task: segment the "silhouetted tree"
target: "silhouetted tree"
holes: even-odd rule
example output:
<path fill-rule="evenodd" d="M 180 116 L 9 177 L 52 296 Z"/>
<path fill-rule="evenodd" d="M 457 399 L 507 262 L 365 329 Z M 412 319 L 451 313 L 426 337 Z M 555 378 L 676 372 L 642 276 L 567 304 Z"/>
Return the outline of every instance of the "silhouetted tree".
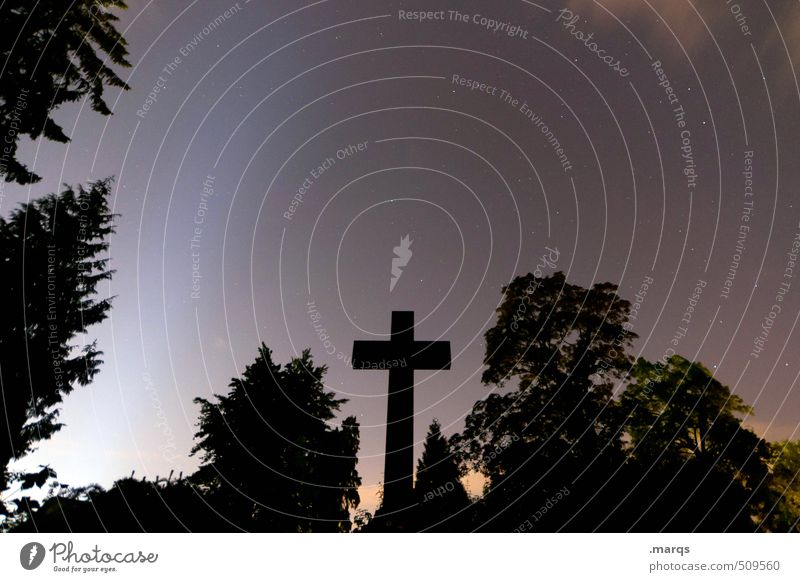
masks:
<path fill-rule="evenodd" d="M 649 531 L 753 531 L 757 526 L 757 508 L 766 492 L 767 464 L 770 454 L 767 444 L 753 432 L 742 425 L 742 417 L 752 414 L 751 408 L 713 377 L 710 371 L 700 364 L 676 355 L 654 363 L 639 358 L 631 373 L 632 380 L 621 397 L 621 406 L 626 416 L 625 431 L 629 438 L 628 448 L 642 475 L 630 483 L 624 505 L 632 529 Z"/>
<path fill-rule="evenodd" d="M 107 266 L 108 239 L 113 230 L 112 215 L 109 211 L 110 180 L 91 183 L 89 188 L 69 189 L 22 206 L 7 219 L 0 218 L 0 299 L 5 310 L 0 323 L 0 388 L 4 400 L 0 419 L 0 492 L 5 491 L 11 478 L 40 484 L 43 473 L 11 475 L 8 470 L 9 461 L 18 459 L 33 450 L 35 443 L 49 438 L 63 426 L 58 419 L 61 399 L 78 385 L 87 385 L 99 369 L 101 353 L 94 343 L 81 346 L 77 341 L 91 326 L 105 319 L 112 300 L 95 298 L 98 284 L 112 276 Z"/>
<path fill-rule="evenodd" d="M 569 502 L 576 505 L 594 494 L 594 484 L 612 471 L 622 458 L 619 425 L 612 396 L 615 383 L 627 372 L 633 360 L 626 351 L 636 336 L 628 325 L 629 303 L 618 296 L 614 284 L 600 283 L 589 289 L 567 283 L 562 272 L 548 277 L 520 276 L 503 289 L 504 299 L 497 311 L 497 324 L 487 332 L 484 383 L 500 387 L 514 380 L 516 388 L 504 394 L 497 392 L 476 403 L 468 417 L 460 441 L 469 465 L 487 477 L 487 493 L 481 502 L 485 528 L 510 531 L 569 484 Z M 541 524 L 541 529 L 560 527 L 559 517 L 569 516 L 565 498 L 559 511 L 550 512 L 548 524 Z M 580 530 L 592 521 L 591 508 L 584 509 Z M 602 511 L 604 501 L 597 497 L 594 504 Z"/>
<path fill-rule="evenodd" d="M 457 459 L 452 450 L 450 444 L 441 433 L 441 425 L 434 419 L 428 430 L 422 455 L 417 464 L 415 491 L 418 503 L 417 527 L 422 530 L 441 531 L 459 531 L 463 530 L 467 515 L 465 511 L 469 504 L 469 497 L 460 479 L 462 475 Z"/>
<path fill-rule="evenodd" d="M 68 3 L 49 0 L 6 0 L 0 6 L 0 28 L 3 32 L 1 43 L 3 54 L 0 81 L 0 131 L 4 148 L 0 153 L 0 174 L 5 180 L 26 184 L 39 181 L 40 177 L 31 171 L 15 157 L 20 136 L 26 135 L 33 139 L 42 137 L 59 142 L 68 142 L 69 138 L 51 115 L 61 105 L 88 97 L 92 109 L 105 115 L 112 113 L 103 99 L 104 87 L 110 86 L 128 89 L 127 85 L 105 63 L 106 59 L 117 65 L 127 66 L 125 40 L 115 28 L 116 17 L 109 9 L 126 7 L 123 1 L 105 0 L 74 0 Z"/>
<path fill-rule="evenodd" d="M 7 524 L 13 532 L 57 532 L 70 533 L 93 532 L 133 533 L 138 532 L 211 532 L 237 531 L 234 527 L 211 509 L 188 478 L 171 479 L 138 480 L 131 477 L 116 481 L 108 491 L 98 485 L 79 487 L 69 487 L 60 484 L 52 488 L 51 493 L 38 510 L 15 516 L 14 523 Z"/>
<path fill-rule="evenodd" d="M 800 441 L 781 441 L 770 444 L 771 455 L 769 460 L 770 474 L 770 495 L 764 503 L 761 529 L 776 532 L 789 532 L 800 533 Z"/>
<path fill-rule="evenodd" d="M 355 511 L 352 522 L 354 526 L 352 530 L 355 533 L 365 532 L 367 529 L 374 516 L 373 516 L 372 512 L 362 508 Z"/>
<path fill-rule="evenodd" d="M 263 531 L 347 531 L 351 527 L 349 511 L 360 503 L 357 488 L 361 482 L 356 470 L 356 455 L 359 445 L 358 424 L 353 416 L 346 418 L 337 429 L 333 424 L 335 414 L 346 400 L 335 398 L 333 393 L 324 389 L 325 366 L 315 366 L 308 349 L 284 367 L 273 362 L 271 351 L 262 344 L 255 362 L 247 367 L 241 377 L 233 380 L 228 395 L 217 395 L 214 402 L 201 398 L 194 399 L 201 407 L 197 443 L 192 453 L 201 453 L 202 465 L 192 480 L 198 484 L 215 510 L 241 528 Z"/>

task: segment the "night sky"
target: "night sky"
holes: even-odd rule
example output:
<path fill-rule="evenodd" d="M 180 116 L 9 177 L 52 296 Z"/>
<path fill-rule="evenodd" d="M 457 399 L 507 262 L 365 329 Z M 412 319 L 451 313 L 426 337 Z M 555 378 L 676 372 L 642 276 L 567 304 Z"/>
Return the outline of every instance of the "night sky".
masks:
<path fill-rule="evenodd" d="M 746 423 L 769 439 L 798 438 L 800 290 L 800 197 L 797 60 L 800 56 L 800 4 L 793 1 L 659 0 L 444 2 L 249 1 L 130 1 L 118 27 L 129 42 L 131 69 L 120 71 L 132 90 L 106 93 L 114 115 L 106 118 L 77 103 L 57 112 L 72 143 L 25 142 L 18 156 L 45 180 L 29 188 L 6 183 L 0 212 L 69 184 L 116 175 L 113 210 L 120 214 L 110 253 L 116 275 L 101 292 L 116 296 L 109 320 L 90 330 L 106 360 L 94 382 L 65 399 L 62 417 L 67 427 L 22 464 L 51 463 L 65 484 L 108 484 L 135 469 L 140 477 L 194 470 L 198 459 L 189 457 L 198 410 L 191 398 L 227 392 L 227 383 L 253 361 L 263 341 L 282 363 L 309 346 L 317 361 L 328 365 L 327 386 L 349 400 L 341 415 L 356 414 L 361 425 L 360 471 L 364 506 L 372 509 L 383 469 L 387 373 L 353 370 L 349 363 L 353 339 L 386 339 L 392 310 L 415 310 L 417 339 L 451 341 L 452 370 L 416 373 L 416 452 L 433 417 L 440 420 L 447 435 L 460 430 L 472 404 L 493 389 L 482 385 L 483 333 L 493 325 L 502 286 L 519 274 L 563 270 L 571 283 L 618 282 L 622 296 L 636 303 L 636 353 L 653 360 L 674 352 L 701 361 L 757 411 Z M 393 250 L 408 236 L 410 256 L 391 292 Z"/>

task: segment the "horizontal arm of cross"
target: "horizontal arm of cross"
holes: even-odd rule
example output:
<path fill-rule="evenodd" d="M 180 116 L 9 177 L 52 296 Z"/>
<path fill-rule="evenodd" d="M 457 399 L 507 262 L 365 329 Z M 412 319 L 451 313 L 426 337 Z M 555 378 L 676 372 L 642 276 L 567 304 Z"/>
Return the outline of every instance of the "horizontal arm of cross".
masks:
<path fill-rule="evenodd" d="M 353 369 L 385 369 L 395 367 L 400 367 L 415 370 L 450 370 L 451 361 L 450 341 L 435 341 L 431 342 L 415 341 L 398 346 L 396 342 L 384 341 L 356 340 L 353 347 Z"/>

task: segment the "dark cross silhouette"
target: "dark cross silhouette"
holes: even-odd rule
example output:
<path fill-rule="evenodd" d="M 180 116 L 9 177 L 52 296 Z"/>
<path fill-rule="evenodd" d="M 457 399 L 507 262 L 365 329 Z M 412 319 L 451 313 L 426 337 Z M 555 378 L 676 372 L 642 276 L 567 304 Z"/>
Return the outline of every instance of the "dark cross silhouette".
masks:
<path fill-rule="evenodd" d="M 415 341 L 414 336 L 414 311 L 392 311 L 391 339 L 387 341 L 355 341 L 353 348 L 353 369 L 366 369 L 389 370 L 389 380 L 383 500 L 382 510 L 387 513 L 400 511 L 413 505 L 413 427 L 414 405 L 413 390 L 414 370 L 449 370 L 451 365 L 450 345 L 449 341 Z"/>

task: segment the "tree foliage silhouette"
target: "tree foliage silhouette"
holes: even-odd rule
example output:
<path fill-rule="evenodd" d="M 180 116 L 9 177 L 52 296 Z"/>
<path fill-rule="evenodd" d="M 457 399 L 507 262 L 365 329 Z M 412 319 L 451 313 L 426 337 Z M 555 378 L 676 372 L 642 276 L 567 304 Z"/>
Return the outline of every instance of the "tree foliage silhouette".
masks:
<path fill-rule="evenodd" d="M 26 184 L 39 181 L 40 177 L 28 169 L 16 156 L 20 136 L 26 135 L 33 139 L 42 137 L 62 143 L 68 142 L 69 138 L 51 115 L 60 105 L 87 98 L 93 110 L 105 115 L 112 113 L 103 98 L 104 87 L 129 88 L 106 63 L 106 59 L 115 65 L 129 66 L 125 40 L 115 28 L 116 17 L 109 9 L 126 7 L 125 2 L 112 0 L 77 0 L 67 3 L 50 0 L 6 0 L 0 8 L 0 29 L 4 31 L 1 43 L 3 59 L 0 80 L 0 133 L 5 141 L 0 166 L 0 174 L 5 180 Z"/>
<path fill-rule="evenodd" d="M 619 425 L 612 396 L 614 385 L 627 371 L 632 362 L 627 350 L 636 336 L 628 324 L 630 303 L 616 295 L 616 285 L 601 282 L 588 290 L 566 282 L 564 274 L 560 272 L 548 277 L 526 276 L 517 278 L 503 289 L 504 299 L 497 311 L 497 324 L 487 332 L 484 383 L 502 386 L 514 380 L 517 388 L 504 394 L 496 392 L 474 405 L 460 439 L 468 464 L 486 476 L 489 494 L 484 497 L 485 512 L 494 523 L 487 527 L 504 530 L 513 529 L 520 522 L 519 515 L 532 514 L 540 503 L 580 476 L 588 491 L 591 483 L 611 470 L 621 457 Z M 574 493 L 569 498 L 574 504 L 582 497 Z"/>
<path fill-rule="evenodd" d="M 710 371 L 700 364 L 676 355 L 653 363 L 639 359 L 631 373 L 632 380 L 621 397 L 621 405 L 626 416 L 625 431 L 629 438 L 629 448 L 643 475 L 631 485 L 628 513 L 636 516 L 635 529 L 690 531 L 754 530 L 757 517 L 754 511 L 765 493 L 770 451 L 766 443 L 754 433 L 742 425 L 742 417 L 752 414 L 751 408 L 713 377 Z"/>
<path fill-rule="evenodd" d="M 21 479 L 23 488 L 28 484 L 38 485 L 38 479 L 30 475 L 9 473 L 8 464 L 33 450 L 35 443 L 49 438 L 61 428 L 58 404 L 78 385 L 87 385 L 98 371 L 101 353 L 93 342 L 83 346 L 77 343 L 90 327 L 106 318 L 112 299 L 96 299 L 97 286 L 113 274 L 107 267 L 108 238 L 113 231 L 113 217 L 109 210 L 110 180 L 91 183 L 88 188 L 69 188 L 57 195 L 53 194 L 23 206 L 6 219 L 0 218 L 0 278 L 3 282 L 0 292 L 5 311 L 0 328 L 0 390 L 3 400 L 3 413 L 0 417 L 0 491 L 6 490 L 10 479 Z"/>
<path fill-rule="evenodd" d="M 762 514 L 761 528 L 767 531 L 800 533 L 800 441 L 780 441 L 770 444 L 771 453 L 769 462 L 770 470 L 770 497 L 765 501 Z"/>
<path fill-rule="evenodd" d="M 606 283 L 587 289 L 567 284 L 561 272 L 549 277 L 520 277 L 509 285 L 494 328 L 488 331 L 485 382 L 496 385 L 491 395 L 475 404 L 462 434 L 445 440 L 438 422 L 431 424 L 417 468 L 415 490 L 418 503 L 404 531 L 526 530 L 531 531 L 798 531 L 800 520 L 800 443 L 791 441 L 768 444 L 743 424 L 753 411 L 705 367 L 677 355 L 654 363 L 627 355 L 634 335 L 628 323 L 629 304 L 616 296 L 616 287 Z M 324 389 L 325 366 L 315 366 L 308 349 L 284 366 L 274 363 L 271 351 L 262 344 L 255 362 L 231 383 L 228 394 L 195 401 L 201 406 L 195 453 L 203 461 L 197 472 L 185 478 L 149 481 L 118 480 L 109 491 L 96 486 L 58 490 L 40 506 L 27 496 L 16 500 L 18 512 L 0 527 L 28 531 L 351 531 L 351 513 L 358 505 L 356 457 L 359 446 L 359 426 L 351 416 L 336 427 L 335 419 L 344 401 Z M 479 470 L 486 478 L 484 497 L 472 504 L 460 481 L 466 470 Z M 386 532 L 382 517 L 361 511 L 352 518 L 357 531 Z M 19 478 L 22 485 L 39 486 L 55 475 L 47 466 Z M 103 261 L 93 267 L 102 279 Z"/>
<path fill-rule="evenodd" d="M 418 529 L 434 531 L 461 531 L 467 517 L 466 509 L 470 501 L 466 491 L 460 479 L 462 475 L 458 462 L 449 442 L 441 433 L 441 424 L 435 419 L 428 430 L 422 455 L 417 464 L 415 491 L 419 505 L 417 524 Z"/>
<path fill-rule="evenodd" d="M 274 363 L 271 352 L 263 343 L 255 362 L 247 367 L 241 377 L 233 380 L 228 395 L 217 395 L 214 402 L 201 398 L 194 399 L 201 407 L 197 444 L 192 452 L 201 454 L 202 465 L 193 479 L 215 510 L 245 529 L 264 531 L 346 531 L 351 527 L 349 511 L 360 503 L 357 488 L 361 482 L 356 469 L 356 455 L 359 445 L 359 427 L 354 417 L 347 417 L 338 428 L 333 426 L 336 413 L 345 401 L 324 390 L 323 379 L 327 367 L 315 365 L 308 349 L 285 366 Z"/>
<path fill-rule="evenodd" d="M 146 480 L 138 480 L 131 477 L 118 480 L 107 490 L 96 484 L 79 487 L 70 487 L 59 483 L 37 511 L 21 511 L 6 523 L 6 528 L 15 532 L 52 532 L 75 533 L 103 532 L 118 533 L 157 532 L 217 532 L 236 531 L 225 519 L 211 511 L 194 486 L 188 478 Z"/>

